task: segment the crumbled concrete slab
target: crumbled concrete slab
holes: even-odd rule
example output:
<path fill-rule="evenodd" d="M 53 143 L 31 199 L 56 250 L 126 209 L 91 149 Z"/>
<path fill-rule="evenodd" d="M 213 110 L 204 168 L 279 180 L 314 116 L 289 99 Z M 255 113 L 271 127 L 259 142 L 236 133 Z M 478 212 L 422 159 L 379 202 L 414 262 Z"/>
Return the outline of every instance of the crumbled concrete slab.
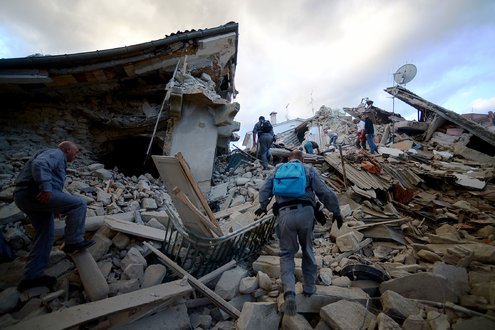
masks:
<path fill-rule="evenodd" d="M 242 278 L 239 287 L 239 292 L 242 294 L 248 294 L 253 292 L 259 287 L 257 277 L 244 277 L 246 278 Z"/>
<path fill-rule="evenodd" d="M 20 210 L 19 209 L 14 202 L 13 202 L 5 206 L 0 207 L 0 225 L 2 225 L 22 220 L 26 217 L 24 213 Z"/>
<path fill-rule="evenodd" d="M 299 282 L 296 286 L 296 297 L 297 311 L 300 313 L 318 313 L 322 307 L 334 302 L 341 300 L 355 301 L 364 305 L 369 300 L 369 295 L 361 289 L 352 287 L 348 288 L 344 288 L 335 286 L 326 286 L 316 285 L 316 293 L 308 297 L 304 296 L 302 293 L 302 286 Z"/>
<path fill-rule="evenodd" d="M 14 318 L 18 319 L 19 320 L 26 319 L 45 314 L 49 313 L 48 312 L 44 306 L 43 307 L 42 300 L 39 298 L 33 298 L 26 302 L 26 304 L 18 311 L 12 314 Z"/>
<path fill-rule="evenodd" d="M 293 316 L 284 315 L 282 318 L 281 329 L 288 330 L 313 330 L 313 328 L 310 324 L 306 319 L 305 317 L 299 314 L 297 314 Z"/>
<path fill-rule="evenodd" d="M 353 251 L 359 248 L 359 240 L 355 233 L 353 232 L 348 232 L 348 233 L 341 235 L 337 237 L 336 242 L 338 247 L 341 252 Z"/>
<path fill-rule="evenodd" d="M 142 329 L 159 330 L 165 329 L 170 330 L 187 330 L 191 329 L 191 324 L 185 303 L 181 303 L 176 305 L 170 306 L 163 310 L 148 317 L 140 319 L 131 323 L 125 325 L 119 326 L 119 329 L 126 330 Z"/>
<path fill-rule="evenodd" d="M 432 273 L 443 277 L 447 280 L 450 289 L 459 297 L 467 293 L 470 289 L 469 285 L 468 274 L 465 267 L 458 267 L 446 264 L 442 262 L 436 262 L 433 266 Z"/>
<path fill-rule="evenodd" d="M 88 248 L 89 251 L 95 260 L 100 260 L 103 256 L 107 254 L 108 251 L 112 244 L 112 242 L 109 238 L 104 236 L 97 233 L 97 234 L 93 235 L 92 239 L 95 240 L 96 243 L 92 246 Z"/>
<path fill-rule="evenodd" d="M 145 267 L 147 267 L 147 262 L 146 260 L 138 249 L 134 247 L 131 247 L 124 258 L 122 259 L 121 264 L 121 268 L 124 269 L 129 265 L 132 264 L 141 264 Z"/>
<path fill-rule="evenodd" d="M 457 323 L 453 324 L 452 329 L 455 330 L 463 330 L 484 329 L 494 329 L 495 327 L 495 321 L 493 321 L 483 317 L 474 317 L 471 319 L 463 320 Z"/>
<path fill-rule="evenodd" d="M 245 303 L 250 302 L 256 302 L 256 298 L 251 294 L 240 294 L 229 300 L 229 304 L 235 308 L 241 312 L 243 308 Z M 231 316 L 227 314 L 224 310 L 220 309 L 220 314 L 223 320 L 227 320 L 227 319 L 231 318 Z"/>
<path fill-rule="evenodd" d="M 383 308 L 383 312 L 395 320 L 401 321 L 405 319 L 409 316 L 419 314 L 420 310 L 418 305 L 415 301 L 408 299 L 397 293 L 388 289 L 387 291 L 383 292 L 380 298 Z"/>
<path fill-rule="evenodd" d="M 0 314 L 4 314 L 9 312 L 13 310 L 16 306 L 19 300 L 20 296 L 19 292 L 18 291 L 15 287 L 10 287 L 0 292 Z"/>
<path fill-rule="evenodd" d="M 253 271 L 261 271 L 267 275 L 272 278 L 280 278 L 280 258 L 275 256 L 261 255 L 253 264 Z M 296 276 L 302 276 L 301 263 L 301 258 L 295 258 Z"/>
<path fill-rule="evenodd" d="M 327 305 L 321 308 L 320 313 L 321 318 L 329 325 L 331 329 L 342 330 L 368 328 L 369 325 L 375 322 L 376 317 L 362 305 L 358 303 L 345 300 L 341 300 Z"/>
<path fill-rule="evenodd" d="M 420 315 L 411 315 L 406 318 L 402 325 L 402 329 L 405 330 L 431 330 L 429 326 L 427 321 Z"/>
<path fill-rule="evenodd" d="M 273 283 L 272 282 L 271 278 L 265 273 L 261 271 L 258 271 L 256 276 L 260 288 L 264 289 L 264 290 L 268 291 L 272 290 Z"/>
<path fill-rule="evenodd" d="M 167 269 L 164 265 L 158 264 L 152 264 L 147 267 L 144 272 L 143 279 L 141 287 L 144 288 L 150 287 L 156 285 L 161 284 L 166 274 Z"/>
<path fill-rule="evenodd" d="M 402 330 L 401 326 L 385 313 L 379 313 L 376 319 L 378 325 L 377 329 L 380 330 Z"/>
<path fill-rule="evenodd" d="M 239 318 L 236 325 L 237 329 L 241 330 L 264 329 L 278 329 L 280 321 L 280 317 L 278 313 L 276 303 L 272 302 L 246 302 Z"/>
<path fill-rule="evenodd" d="M 227 301 L 231 299 L 239 293 L 239 285 L 242 279 L 247 276 L 248 272 L 244 268 L 240 267 L 235 268 L 227 271 L 222 274 L 215 287 L 214 292 Z"/>
<path fill-rule="evenodd" d="M 380 286 L 380 292 L 383 293 L 388 290 L 398 293 L 404 297 L 412 299 L 419 299 L 440 302 L 447 302 L 445 301 L 457 302 L 458 298 L 448 285 L 447 281 L 444 277 L 428 273 L 416 273 L 418 274 L 413 274 L 383 282 Z"/>
<path fill-rule="evenodd" d="M 448 316 L 444 314 L 442 314 L 436 311 L 428 311 L 427 316 L 427 322 L 431 329 L 434 330 L 451 329 L 451 326 L 449 321 L 448 320 Z"/>

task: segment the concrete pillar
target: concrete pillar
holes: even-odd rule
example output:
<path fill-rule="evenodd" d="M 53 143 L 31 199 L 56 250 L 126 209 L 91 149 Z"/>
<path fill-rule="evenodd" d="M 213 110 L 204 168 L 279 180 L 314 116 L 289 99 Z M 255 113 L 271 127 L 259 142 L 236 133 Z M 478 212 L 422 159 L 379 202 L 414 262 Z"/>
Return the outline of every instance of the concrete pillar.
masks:
<path fill-rule="evenodd" d="M 90 301 L 94 301 L 103 299 L 108 297 L 109 290 L 109 286 L 91 254 L 87 249 L 81 251 L 72 255 L 72 258 L 77 268 L 85 291 Z"/>

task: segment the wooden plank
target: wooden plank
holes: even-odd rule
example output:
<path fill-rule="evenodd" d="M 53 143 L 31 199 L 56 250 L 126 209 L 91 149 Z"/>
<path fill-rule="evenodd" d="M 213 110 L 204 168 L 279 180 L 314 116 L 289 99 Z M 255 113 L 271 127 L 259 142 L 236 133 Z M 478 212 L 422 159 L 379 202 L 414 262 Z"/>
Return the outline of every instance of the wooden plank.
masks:
<path fill-rule="evenodd" d="M 120 220 L 111 216 L 106 216 L 105 221 L 110 228 L 114 230 L 129 234 L 136 236 L 158 241 L 164 241 L 165 239 L 166 232 L 163 230 L 123 220 Z"/>
<path fill-rule="evenodd" d="M 191 286 L 182 280 L 178 280 L 147 288 L 109 298 L 72 307 L 36 317 L 30 319 L 7 328 L 13 330 L 36 329 L 49 329 L 54 330 L 71 328 L 77 325 L 117 312 L 127 310 L 132 314 L 132 310 L 147 304 L 155 303 L 158 301 L 165 302 L 192 292 Z"/>
<path fill-rule="evenodd" d="M 132 315 L 126 311 L 110 316 L 112 329 L 128 324 L 156 313 L 167 308 L 167 302 L 162 302 L 158 301 L 151 304 L 141 306 L 141 307 L 132 310 Z M 236 260 L 232 260 L 226 264 L 207 274 L 200 278 L 199 281 L 206 284 L 218 277 L 226 271 L 236 266 Z M 206 298 L 205 299 L 210 303 L 210 299 Z"/>
<path fill-rule="evenodd" d="M 220 227 L 204 196 L 196 182 L 191 171 L 189 166 L 184 158 L 180 152 L 175 156 L 178 159 L 185 174 L 189 181 L 189 182 L 200 202 L 207 214 L 211 222 L 218 228 Z"/>
<path fill-rule="evenodd" d="M 247 203 L 229 208 L 225 210 L 217 211 L 219 212 L 214 213 L 215 218 L 218 219 L 226 217 L 231 215 L 232 213 L 237 212 L 241 212 L 254 206 L 253 203 L 249 202 L 247 202 Z"/>
<path fill-rule="evenodd" d="M 164 254 L 147 242 L 143 242 L 144 246 L 145 245 L 161 259 L 169 267 L 173 269 L 176 273 L 181 275 L 185 277 L 191 285 L 196 289 L 200 291 L 207 297 L 217 306 L 223 310 L 228 314 L 235 319 L 238 319 L 240 315 L 240 311 L 226 301 L 182 268 Z"/>
<path fill-rule="evenodd" d="M 372 223 L 350 227 L 353 229 L 358 230 L 374 226 L 385 224 L 391 224 L 399 222 L 408 221 L 414 220 L 411 218 L 398 218 L 400 219 L 395 219 L 391 220 L 383 221 Z M 367 219 L 363 219 L 361 220 L 365 220 Z"/>
<path fill-rule="evenodd" d="M 188 196 L 190 200 L 198 209 L 202 209 L 202 205 L 186 177 L 179 160 L 174 157 L 168 156 L 162 156 L 152 155 L 152 158 L 157 168 L 161 178 L 168 191 L 171 192 L 174 187 L 179 187 L 181 191 Z M 212 237 L 211 233 L 205 226 L 194 212 L 180 201 L 176 195 L 170 194 L 178 213 L 183 226 L 189 231 L 201 236 L 208 237 Z"/>
<path fill-rule="evenodd" d="M 212 232 L 218 237 L 224 236 L 221 230 L 212 223 L 209 220 L 204 214 L 202 214 L 200 210 L 196 208 L 185 194 L 177 187 L 173 188 L 173 192 L 179 199 L 182 202 L 188 207 L 197 215 L 199 220 Z"/>

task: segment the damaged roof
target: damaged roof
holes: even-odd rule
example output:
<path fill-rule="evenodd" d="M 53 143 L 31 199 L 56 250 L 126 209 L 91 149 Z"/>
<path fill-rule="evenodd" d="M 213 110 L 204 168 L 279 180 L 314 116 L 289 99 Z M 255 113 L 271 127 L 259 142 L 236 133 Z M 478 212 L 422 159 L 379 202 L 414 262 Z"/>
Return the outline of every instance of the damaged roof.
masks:
<path fill-rule="evenodd" d="M 0 59 L 0 96 L 5 97 L 12 97 L 16 95 L 42 95 L 57 96 L 76 90 L 85 94 L 94 94 L 106 90 L 125 90 L 136 93 L 163 92 L 166 83 L 171 77 L 179 59 L 187 62 L 188 69 L 193 75 L 206 72 L 220 89 L 223 81 L 232 78 L 237 59 L 238 23 L 230 22 L 221 26 L 208 29 L 179 32 L 161 39 L 139 44 L 111 49 L 72 54 L 40 56 L 35 55 L 22 58 Z M 146 84 L 146 92 L 141 89 Z"/>
<path fill-rule="evenodd" d="M 413 107 L 422 112 L 424 118 L 428 118 L 432 114 L 440 117 L 449 122 L 451 122 L 469 132 L 485 142 L 495 146 L 495 133 L 491 132 L 472 120 L 466 119 L 461 115 L 446 109 L 424 99 L 401 86 L 397 86 L 386 88 L 385 91 Z"/>

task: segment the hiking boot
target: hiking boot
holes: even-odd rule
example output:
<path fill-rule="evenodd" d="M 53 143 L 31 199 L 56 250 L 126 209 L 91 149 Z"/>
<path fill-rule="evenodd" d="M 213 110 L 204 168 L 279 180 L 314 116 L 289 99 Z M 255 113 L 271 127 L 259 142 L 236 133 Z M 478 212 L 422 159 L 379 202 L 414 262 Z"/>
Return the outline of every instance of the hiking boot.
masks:
<path fill-rule="evenodd" d="M 81 242 L 73 244 L 66 244 L 63 249 L 66 254 L 72 254 L 78 252 L 95 244 L 96 242 L 93 240 L 86 240 L 86 239 Z"/>
<path fill-rule="evenodd" d="M 285 303 L 284 310 L 285 314 L 292 316 L 296 315 L 297 311 L 295 298 L 295 294 L 293 291 L 289 291 L 284 294 L 284 297 Z"/>
<path fill-rule="evenodd" d="M 31 288 L 38 287 L 52 287 L 57 281 L 56 277 L 45 275 L 40 276 L 40 277 L 32 279 L 24 279 L 18 284 L 17 289 L 21 292 Z"/>
<path fill-rule="evenodd" d="M 316 287 L 315 290 L 311 292 L 309 292 L 303 291 L 303 295 L 306 297 L 311 297 L 315 292 L 316 294 Z"/>

